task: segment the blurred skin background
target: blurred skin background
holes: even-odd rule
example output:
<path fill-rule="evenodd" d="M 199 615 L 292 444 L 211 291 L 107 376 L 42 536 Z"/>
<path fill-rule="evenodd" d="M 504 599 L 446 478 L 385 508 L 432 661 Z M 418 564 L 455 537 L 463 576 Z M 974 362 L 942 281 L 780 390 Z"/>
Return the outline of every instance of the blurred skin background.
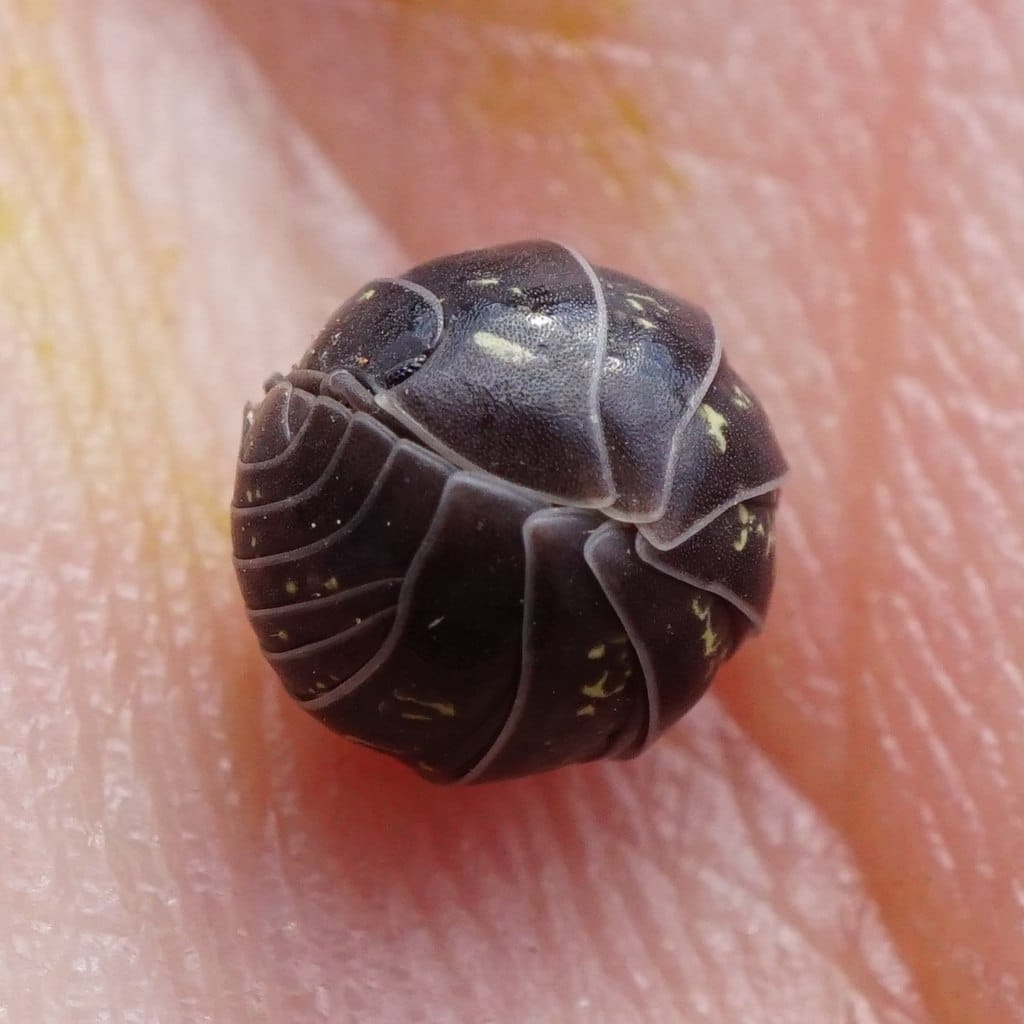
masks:
<path fill-rule="evenodd" d="M 1024 171 L 1024 14 L 1015 0 L 898 0 L 876 4 L 694 0 L 0 0 L 0 1019 L 16 1022 L 140 1021 L 597 1022 L 1017 1022 L 1024 1019 L 1024 748 L 1022 660 L 1024 537 Z M 475 790 L 434 790 L 397 765 L 330 735 L 280 694 L 243 617 L 230 563 L 226 516 L 242 406 L 271 371 L 291 365 L 336 305 L 366 280 L 451 250 L 548 235 L 710 308 L 734 363 L 768 408 L 792 466 L 779 523 L 780 577 L 766 632 L 724 669 L 712 694 L 646 757 Z"/>

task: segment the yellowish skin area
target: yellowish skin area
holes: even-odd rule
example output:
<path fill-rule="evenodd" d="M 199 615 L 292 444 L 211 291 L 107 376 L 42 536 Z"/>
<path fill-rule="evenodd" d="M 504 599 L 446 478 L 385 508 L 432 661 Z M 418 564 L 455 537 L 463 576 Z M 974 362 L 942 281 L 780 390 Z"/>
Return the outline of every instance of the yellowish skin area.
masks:
<path fill-rule="evenodd" d="M 1007 1024 L 1024 1019 L 1022 571 L 1024 567 L 1020 217 L 1021 19 L 1012 2 L 682 5 L 672 0 L 419 0 L 181 0 L 0 0 L 0 808 L 4 825 L 0 1006 L 11 1021 L 137 1020 L 453 1022 L 917 1022 Z M 259 656 L 230 569 L 226 510 L 243 404 L 273 369 L 286 369 L 338 304 L 373 278 L 462 247 L 545 235 L 710 307 L 732 362 L 770 412 L 793 468 L 776 521 L 779 581 L 764 633 L 721 670 L 712 694 L 644 757 L 478 789 L 433 788 L 378 753 L 337 739 L 289 703 Z M 720 451 L 752 396 L 740 388 L 700 414 Z M 599 714 L 607 643 L 592 650 L 579 714 Z M 752 507 L 737 513 L 734 546 L 751 544 L 763 525 Z M 720 627 L 696 600 L 711 669 Z M 408 701 L 407 715 L 456 715 L 458 708 Z"/>

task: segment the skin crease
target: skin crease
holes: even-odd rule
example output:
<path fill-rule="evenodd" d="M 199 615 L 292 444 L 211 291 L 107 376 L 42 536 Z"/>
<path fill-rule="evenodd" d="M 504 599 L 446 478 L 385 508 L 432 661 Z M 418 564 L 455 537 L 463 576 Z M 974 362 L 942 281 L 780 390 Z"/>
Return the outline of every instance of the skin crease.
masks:
<path fill-rule="evenodd" d="M 256 17 L 248 0 L 0 0 L 0 522 L 0 816 L 0 1021 L 1005 1022 L 1024 1020 L 1024 702 L 1022 300 L 1019 257 L 1024 239 L 1020 77 L 1024 22 L 1012 3 L 910 0 L 882 5 L 759 3 L 267 0 Z M 779 525 L 780 578 L 766 631 L 723 670 L 711 696 L 646 757 L 476 790 L 434 790 L 391 762 L 333 737 L 283 698 L 246 625 L 229 563 L 226 510 L 242 406 L 271 371 L 289 366 L 339 301 L 366 280 L 449 250 L 546 234 L 707 305 L 732 358 L 770 411 L 792 466 Z"/>

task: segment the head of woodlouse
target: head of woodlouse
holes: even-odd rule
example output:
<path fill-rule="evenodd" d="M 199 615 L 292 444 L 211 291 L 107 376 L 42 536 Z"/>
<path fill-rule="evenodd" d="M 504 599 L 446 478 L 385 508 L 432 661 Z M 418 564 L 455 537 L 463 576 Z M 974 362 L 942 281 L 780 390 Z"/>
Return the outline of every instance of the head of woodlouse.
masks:
<path fill-rule="evenodd" d="M 431 780 L 474 782 L 511 777 L 604 757 L 630 757 L 646 747 L 696 701 L 723 660 L 763 621 L 774 576 L 774 520 L 784 460 L 760 404 L 725 360 L 711 321 L 700 308 L 619 272 L 593 266 L 573 250 L 550 242 L 524 242 L 449 256 L 367 284 L 339 309 L 291 373 L 270 379 L 263 402 L 246 414 L 232 513 L 236 571 L 252 624 L 270 663 L 301 706 L 341 733 L 404 760 Z"/>

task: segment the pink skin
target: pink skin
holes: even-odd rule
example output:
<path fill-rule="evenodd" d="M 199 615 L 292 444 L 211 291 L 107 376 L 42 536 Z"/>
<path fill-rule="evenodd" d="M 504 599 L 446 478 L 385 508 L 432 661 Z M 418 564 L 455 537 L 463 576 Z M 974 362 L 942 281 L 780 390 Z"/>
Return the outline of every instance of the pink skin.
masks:
<path fill-rule="evenodd" d="M 1021 92 L 1024 22 L 1012 0 L 846 4 L 680 3 L 675 0 L 379 0 L 10 0 L 0 6 L 0 516 L 0 816 L 0 1019 L 19 1021 L 724 1022 L 1015 1022 L 1024 1019 L 1024 615 L 1022 253 Z M 722 672 L 713 694 L 646 757 L 471 791 L 432 789 L 398 766 L 330 735 L 282 697 L 246 626 L 229 563 L 226 508 L 241 409 L 266 374 L 293 361 L 334 306 L 368 278 L 459 247 L 548 235 L 707 304 L 735 361 L 772 413 L 793 468 L 779 525 L 780 579 L 767 631 Z"/>

